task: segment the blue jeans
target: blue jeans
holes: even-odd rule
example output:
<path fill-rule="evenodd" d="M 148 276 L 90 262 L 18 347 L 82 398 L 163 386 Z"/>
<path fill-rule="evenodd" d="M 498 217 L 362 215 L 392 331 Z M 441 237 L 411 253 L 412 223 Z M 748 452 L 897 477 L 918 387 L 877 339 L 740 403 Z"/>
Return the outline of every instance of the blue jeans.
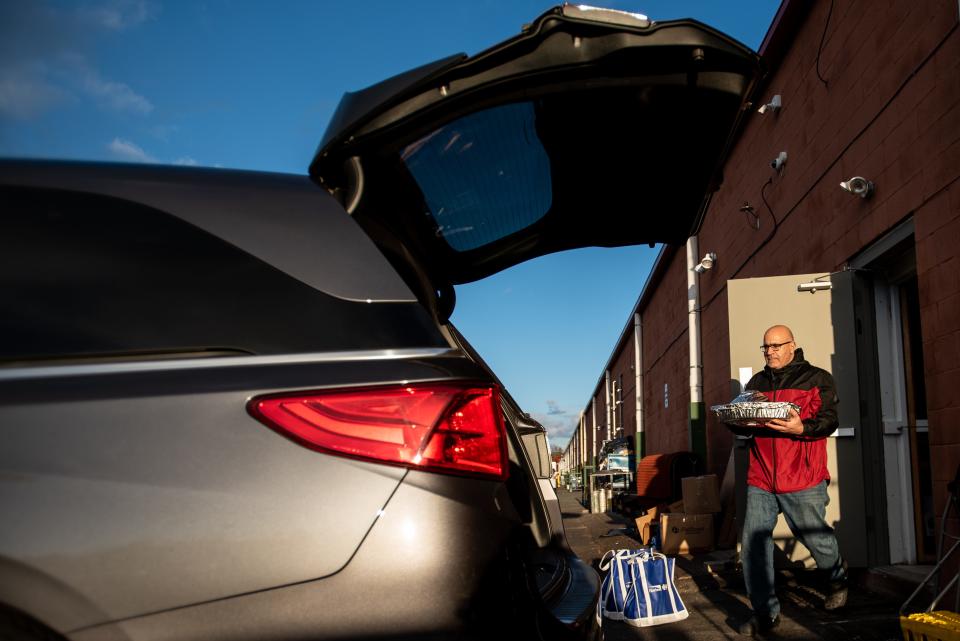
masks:
<path fill-rule="evenodd" d="M 826 507 L 829 501 L 826 480 L 811 488 L 791 493 L 773 494 L 752 486 L 748 486 L 746 508 L 741 544 L 741 559 L 747 591 L 755 613 L 760 616 L 776 617 L 780 611 L 780 605 L 775 593 L 774 568 L 774 545 L 772 533 L 777 521 L 778 513 L 782 512 L 793 534 L 811 553 L 818 566 L 828 577 L 830 581 L 843 580 L 845 576 L 834 531 L 825 520 Z"/>

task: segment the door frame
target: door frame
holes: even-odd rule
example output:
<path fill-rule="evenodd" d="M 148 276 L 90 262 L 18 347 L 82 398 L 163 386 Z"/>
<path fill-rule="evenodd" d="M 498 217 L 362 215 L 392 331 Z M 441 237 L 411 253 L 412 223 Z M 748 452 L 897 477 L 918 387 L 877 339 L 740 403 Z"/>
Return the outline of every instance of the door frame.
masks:
<path fill-rule="evenodd" d="M 869 514 L 873 514 L 873 540 L 868 542 L 872 565 L 917 564 L 917 538 L 914 499 L 914 470 L 912 464 L 909 409 L 904 353 L 903 320 L 901 316 L 900 281 L 887 278 L 876 268 L 896 248 L 915 236 L 913 220 L 909 218 L 850 260 L 849 266 L 858 276 L 860 296 L 854 298 L 857 315 L 858 368 L 861 374 L 861 398 L 866 401 L 862 407 L 863 425 L 878 427 L 864 430 L 864 458 L 878 464 L 874 469 L 883 469 L 882 483 L 865 497 Z"/>

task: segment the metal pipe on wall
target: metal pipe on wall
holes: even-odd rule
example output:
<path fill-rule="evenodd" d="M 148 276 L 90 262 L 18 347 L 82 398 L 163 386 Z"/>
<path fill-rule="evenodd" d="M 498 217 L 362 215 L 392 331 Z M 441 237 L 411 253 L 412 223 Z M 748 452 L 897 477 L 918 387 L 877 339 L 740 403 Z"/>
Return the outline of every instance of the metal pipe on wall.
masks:
<path fill-rule="evenodd" d="M 636 402 L 635 406 L 636 424 L 636 455 L 637 461 L 645 455 L 645 439 L 643 419 L 643 376 L 642 369 L 643 365 L 642 356 L 642 327 L 641 318 L 639 313 L 634 313 L 634 329 L 635 361 L 634 365 L 635 375 L 635 392 Z"/>
<path fill-rule="evenodd" d="M 690 450 L 695 453 L 705 462 L 706 450 L 705 419 L 703 397 L 701 337 L 699 280 L 700 274 L 694 269 L 699 263 L 698 238 L 691 235 L 686 244 L 686 253 L 688 296 L 688 322 L 690 385 L 690 394 L 688 430 Z"/>
<path fill-rule="evenodd" d="M 613 411 L 614 405 L 613 392 L 611 384 L 611 375 L 610 370 L 606 370 L 605 375 L 605 380 L 606 396 L 605 400 L 606 410 L 606 442 L 611 439 L 612 426 L 614 413 Z"/>
<path fill-rule="evenodd" d="M 591 432 L 592 436 L 592 448 L 591 467 L 595 468 L 596 465 L 597 449 L 596 445 L 597 437 L 596 399 L 591 400 L 592 424 L 592 428 Z"/>

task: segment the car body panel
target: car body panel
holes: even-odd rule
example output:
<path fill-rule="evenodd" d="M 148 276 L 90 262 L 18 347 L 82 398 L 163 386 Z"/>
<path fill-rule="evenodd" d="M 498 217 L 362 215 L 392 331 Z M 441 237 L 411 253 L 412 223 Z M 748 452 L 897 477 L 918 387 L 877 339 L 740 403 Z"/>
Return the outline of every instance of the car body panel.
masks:
<path fill-rule="evenodd" d="M 0 194 L 6 205 L 0 218 L 0 285 L 6 295 L 0 300 L 0 362 L 77 358 L 182 358 L 186 353 L 281 354 L 448 346 L 427 308 L 416 302 L 375 302 L 381 271 L 411 296 L 401 278 L 338 204 L 302 177 L 209 170 L 193 173 L 163 168 L 28 162 L 21 165 L 5 163 Z M 197 225 L 211 220 L 230 231 L 237 243 L 244 227 L 260 245 L 249 251 L 272 247 L 258 257 Z M 347 295 L 337 282 L 348 282 L 352 301 L 323 291 L 326 286 Z M 274 255 L 293 272 L 302 267 L 307 271 L 293 275 L 266 261 Z M 296 253 L 323 255 L 322 260 L 297 262 Z M 150 203 L 135 200 L 136 190 L 142 188 Z M 310 220 L 298 233 L 298 220 Z M 209 202 L 222 197 L 218 208 Z M 27 186 L 13 183 L 19 176 Z"/>
<path fill-rule="evenodd" d="M 743 45 L 693 20 L 638 25 L 635 19 L 622 24 L 592 20 L 562 7 L 544 14 L 515 38 L 467 59 L 442 61 L 398 90 L 396 78 L 366 90 L 362 102 L 349 95 L 311 166 L 311 176 L 339 198 L 375 240 L 382 236 L 400 237 L 437 286 L 473 281 L 534 256 L 576 247 L 685 241 L 696 229 L 710 193 L 720 185 L 719 168 L 760 70 L 759 57 Z"/>
<path fill-rule="evenodd" d="M 173 215 L 229 243 L 318 290 L 348 301 L 375 302 L 413 302 L 415 297 L 373 244 L 344 213 L 342 207 L 305 177 L 283 174 L 180 167 L 67 162 L 0 160 L 0 184 L 87 192 L 135 201 Z"/>
<path fill-rule="evenodd" d="M 383 510 L 357 554 L 344 569 L 331 577 L 131 619 L 70 634 L 77 641 L 108 638 L 111 631 L 136 640 L 259 640 L 321 637 L 339 639 L 362 638 L 492 638 L 481 633 L 498 628 L 498 612 L 487 610 L 490 621 L 472 620 L 481 611 L 471 600 L 482 594 L 492 601 L 485 606 L 509 608 L 509 594 L 484 591 L 482 567 L 496 571 L 498 555 L 518 519 L 499 483 L 411 472 Z M 411 586 L 431 584 L 432 590 L 412 590 Z"/>
<path fill-rule="evenodd" d="M 37 377 L 27 368 L 0 370 L 0 417 L 5 445 L 0 454 L 0 497 L 6 526 L 0 530 L 0 564 L 7 564 L 0 585 L 0 601 L 19 606 L 62 631 L 314 579 L 337 573 L 349 561 L 405 473 L 405 468 L 349 460 L 308 450 L 268 429 L 246 413 L 250 396 L 303 387 L 308 380 L 313 390 L 420 380 L 479 378 L 483 371 L 454 352 L 428 349 L 418 358 L 395 358 L 383 353 L 356 354 L 353 360 L 289 363 L 277 358 L 250 357 L 240 366 L 231 358 L 186 361 L 188 367 L 133 371 L 129 363 L 79 367 L 45 367 L 46 376 Z M 39 603 L 46 611 L 34 612 L 37 603 L 20 603 L 20 580 L 53 582 L 84 598 L 86 605 L 48 598 Z M 117 590 L 119 584 L 138 588 Z"/>

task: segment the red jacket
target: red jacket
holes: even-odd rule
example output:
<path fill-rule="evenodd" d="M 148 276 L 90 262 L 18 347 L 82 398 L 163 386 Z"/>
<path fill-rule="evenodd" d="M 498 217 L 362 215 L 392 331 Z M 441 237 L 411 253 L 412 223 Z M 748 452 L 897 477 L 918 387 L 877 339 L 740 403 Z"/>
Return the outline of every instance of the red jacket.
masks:
<path fill-rule="evenodd" d="M 771 493 L 783 493 L 804 490 L 830 478 L 827 466 L 826 439 L 838 426 L 838 399 L 833 378 L 829 372 L 813 366 L 804 359 L 802 349 L 797 349 L 791 362 L 777 371 L 766 367 L 751 378 L 745 389 L 760 391 L 772 401 L 789 401 L 799 406 L 804 429 L 802 435 L 789 435 L 764 428 L 730 428 L 740 435 L 752 435 L 747 483 Z"/>

